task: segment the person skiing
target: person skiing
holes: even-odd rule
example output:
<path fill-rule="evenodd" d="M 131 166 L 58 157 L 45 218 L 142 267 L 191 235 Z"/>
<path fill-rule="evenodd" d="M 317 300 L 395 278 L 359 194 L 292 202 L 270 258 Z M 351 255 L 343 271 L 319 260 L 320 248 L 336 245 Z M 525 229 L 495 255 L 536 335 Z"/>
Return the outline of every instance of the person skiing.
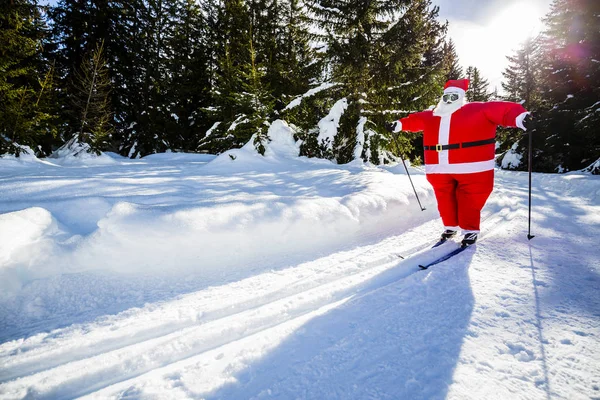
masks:
<path fill-rule="evenodd" d="M 433 187 L 444 227 L 440 240 L 446 240 L 455 236 L 460 228 L 464 236 L 461 243 L 463 247 L 475 244 L 480 230 L 480 219 L 481 211 L 493 189 L 494 177 L 495 138 L 497 126 L 516 127 L 526 130 L 524 119 L 530 114 L 523 106 L 517 103 L 500 101 L 466 103 L 465 95 L 469 84 L 469 79 L 450 80 L 445 84 L 443 94 L 437 106 L 432 110 L 414 113 L 397 121 L 385 123 L 388 132 L 397 133 L 403 130 L 413 132 L 423 131 L 424 155 L 426 177 Z"/>

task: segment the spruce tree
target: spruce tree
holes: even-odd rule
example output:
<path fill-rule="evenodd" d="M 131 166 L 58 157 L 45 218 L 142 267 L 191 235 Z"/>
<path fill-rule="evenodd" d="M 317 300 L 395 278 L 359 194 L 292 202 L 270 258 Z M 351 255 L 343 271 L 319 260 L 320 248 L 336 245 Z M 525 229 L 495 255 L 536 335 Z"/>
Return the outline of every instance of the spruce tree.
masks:
<path fill-rule="evenodd" d="M 177 147 L 177 139 L 173 139 L 173 127 L 178 121 L 173 116 L 170 94 L 173 76 L 169 66 L 174 56 L 173 49 L 169 44 L 174 36 L 181 3 L 162 0 L 135 0 L 119 16 L 121 23 L 118 29 L 122 32 L 121 41 L 117 46 L 123 64 L 115 67 L 116 80 L 121 84 L 123 89 L 118 92 L 119 96 L 117 109 L 118 133 L 121 153 L 130 157 L 140 157 Z"/>
<path fill-rule="evenodd" d="M 344 114 L 334 141 L 332 151 L 335 159 L 342 163 L 350 161 L 359 153 L 362 159 L 380 162 L 381 153 L 391 142 L 382 129 L 387 110 L 418 110 L 428 107 L 439 93 L 439 85 L 443 72 L 441 60 L 441 41 L 446 27 L 437 21 L 438 9 L 426 0 L 374 2 L 370 1 L 350 1 L 310 1 L 310 9 L 314 14 L 323 33 L 319 38 L 327 44 L 327 57 L 330 63 L 329 78 L 338 84 L 332 93 L 336 99 L 347 98 L 348 107 Z M 359 125 L 363 131 L 365 137 L 356 129 Z"/>
<path fill-rule="evenodd" d="M 466 76 L 470 81 L 469 89 L 466 94 L 467 101 L 472 102 L 482 102 L 489 101 L 491 95 L 488 88 L 489 84 L 487 80 L 482 77 L 480 72 L 477 67 L 469 66 L 466 72 Z"/>
<path fill-rule="evenodd" d="M 504 92 L 503 100 L 521 103 L 527 109 L 535 114 L 539 109 L 541 105 L 541 96 L 540 75 L 542 63 L 539 42 L 539 38 L 528 38 L 512 56 L 506 56 L 509 62 L 508 66 L 502 74 L 504 78 L 502 85 Z M 511 168 L 523 170 L 527 168 L 525 154 L 528 146 L 527 135 L 520 130 L 515 128 L 500 128 L 497 135 L 499 144 L 498 151 L 507 151 L 517 144 L 517 147 L 511 151 L 521 154 L 521 164 L 517 166 L 512 165 Z M 536 145 L 539 141 L 539 134 L 535 134 L 534 137 Z M 498 160 L 502 162 L 502 156 Z"/>
<path fill-rule="evenodd" d="M 544 67 L 541 74 L 543 89 L 543 106 L 538 114 L 538 127 L 541 137 L 546 138 L 542 149 L 534 164 L 539 170 L 564 172 L 583 168 L 594 162 L 600 154 L 600 137 L 597 132 L 600 121 L 600 47 L 600 31 L 597 26 L 600 15 L 600 3 L 593 0 L 555 0 L 545 20 L 546 28 L 542 40 L 542 48 L 544 55 Z"/>
<path fill-rule="evenodd" d="M 455 80 L 463 78 L 463 70 L 459 62 L 459 58 L 453 41 L 454 40 L 450 39 L 444 42 L 443 49 L 443 60 L 445 71 L 445 80 Z"/>
<path fill-rule="evenodd" d="M 112 129 L 113 116 L 109 100 L 109 96 L 111 84 L 108 74 L 108 69 L 104 51 L 104 43 L 102 40 L 94 50 L 83 58 L 81 68 L 75 71 L 71 95 L 72 107 L 79 117 L 74 128 L 76 133 L 64 147 L 76 151 L 84 151 L 97 154 L 106 149 Z"/>
<path fill-rule="evenodd" d="M 259 21 L 257 16 L 262 14 L 266 2 L 244 2 L 240 0 L 233 0 L 224 2 L 224 7 L 218 9 L 219 12 L 216 27 L 220 35 L 215 35 L 220 38 L 215 51 L 217 69 L 215 82 L 212 93 L 215 100 L 216 113 L 220 118 L 218 127 L 200 141 L 199 150 L 219 153 L 232 148 L 239 148 L 248 142 L 253 135 L 257 133 L 255 145 L 259 151 L 264 151 L 264 144 L 267 139 L 265 127 L 271 113 L 273 102 L 269 86 L 265 79 L 265 57 L 262 64 L 257 49 L 262 40 L 259 28 L 253 25 Z"/>
<path fill-rule="evenodd" d="M 106 0 L 59 0 L 49 13 L 52 20 L 52 37 L 54 44 L 54 50 L 51 56 L 55 60 L 60 89 L 58 101 L 60 105 L 60 123 L 58 127 L 59 135 L 63 142 L 69 141 L 77 132 L 77 128 L 80 117 L 79 113 L 71 107 L 74 90 L 72 86 L 76 80 L 76 71 L 80 70 L 84 61 L 96 48 L 102 40 L 107 61 L 112 58 L 112 41 L 115 37 L 111 32 L 111 2 Z"/>
<path fill-rule="evenodd" d="M 41 9 L 35 1 L 16 0 L 4 3 L 0 7 L 0 41 L 1 45 L 0 58 L 0 154 L 7 153 L 18 155 L 23 151 L 22 145 L 30 146 L 40 156 L 50 149 L 40 146 L 52 142 L 51 138 L 55 133 L 54 122 L 56 118 L 53 104 L 55 73 L 54 67 L 43 55 L 43 50 L 47 42 L 49 33 Z"/>
<path fill-rule="evenodd" d="M 168 122 L 167 130 L 170 137 L 169 140 L 175 148 L 187 151 L 195 150 L 195 144 L 200 136 L 210 127 L 209 119 L 204 110 L 212 104 L 210 93 L 210 72 L 209 68 L 210 46 L 206 41 L 206 27 L 201 8 L 195 0 L 181 0 L 177 6 L 177 17 L 172 37 L 168 38 L 167 45 L 172 51 L 172 55 L 169 59 L 167 66 L 170 77 L 170 83 L 165 93 L 168 100 Z"/>
<path fill-rule="evenodd" d="M 502 85 L 505 94 L 504 98 L 509 101 L 520 102 L 524 102 L 526 107 L 537 107 L 540 102 L 540 80 L 539 75 L 541 68 L 541 64 L 539 42 L 539 38 L 528 38 L 512 56 L 506 56 L 509 62 L 508 66 L 502 74 L 504 78 Z"/>

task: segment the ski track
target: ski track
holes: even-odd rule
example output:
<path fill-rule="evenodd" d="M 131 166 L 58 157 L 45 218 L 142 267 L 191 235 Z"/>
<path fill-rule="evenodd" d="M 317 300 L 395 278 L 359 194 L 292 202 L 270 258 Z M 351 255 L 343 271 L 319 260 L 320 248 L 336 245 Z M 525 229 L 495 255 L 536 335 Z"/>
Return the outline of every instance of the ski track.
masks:
<path fill-rule="evenodd" d="M 50 335 L 40 342 L 29 345 L 18 344 L 18 354 L 9 346 L 1 346 L 0 357 L 3 367 L 0 371 L 0 391 L 18 398 L 23 395 L 18 388 L 29 387 L 36 398 L 64 398 L 80 396 L 192 357 L 265 330 L 296 320 L 362 293 L 372 291 L 415 273 L 421 273 L 417 267 L 419 263 L 430 261 L 449 251 L 454 242 L 447 243 L 435 249 L 416 243 L 416 232 L 438 231 L 437 221 L 397 237 L 392 237 L 347 256 L 338 254 L 275 273 L 235 283 L 235 298 L 225 298 L 218 308 L 211 308 L 211 302 L 232 292 L 232 287 L 226 287 L 222 294 L 217 287 L 188 296 L 180 301 L 135 313 L 102 326 L 78 326 Z M 402 261 L 399 257 L 400 253 L 413 256 Z M 239 297 L 244 293 L 251 293 L 251 298 Z M 409 243 L 410 246 L 398 247 L 398 243 Z M 189 315 L 181 322 L 181 315 Z"/>

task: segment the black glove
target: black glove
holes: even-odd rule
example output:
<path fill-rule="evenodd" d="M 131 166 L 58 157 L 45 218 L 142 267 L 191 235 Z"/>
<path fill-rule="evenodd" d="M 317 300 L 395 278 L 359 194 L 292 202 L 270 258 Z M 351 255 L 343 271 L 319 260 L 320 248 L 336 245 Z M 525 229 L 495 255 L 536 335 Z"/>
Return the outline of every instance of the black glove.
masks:
<path fill-rule="evenodd" d="M 530 130 L 532 127 L 533 129 L 533 117 L 531 113 L 524 118 L 523 123 L 523 124 L 527 130 Z"/>
<path fill-rule="evenodd" d="M 519 118 L 517 118 L 517 127 L 522 129 L 525 131 L 531 130 L 533 128 L 534 122 L 531 113 L 528 113 L 523 119 L 519 121 Z"/>
<path fill-rule="evenodd" d="M 395 132 L 397 124 L 398 121 L 394 121 L 392 122 L 386 122 L 385 124 L 385 128 L 388 132 L 392 133 Z"/>

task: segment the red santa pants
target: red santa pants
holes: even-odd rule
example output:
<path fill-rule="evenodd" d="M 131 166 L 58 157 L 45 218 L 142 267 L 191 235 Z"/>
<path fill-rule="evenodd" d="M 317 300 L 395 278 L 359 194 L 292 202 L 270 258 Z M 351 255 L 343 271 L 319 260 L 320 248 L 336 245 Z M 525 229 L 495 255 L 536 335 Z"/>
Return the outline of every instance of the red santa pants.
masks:
<path fill-rule="evenodd" d="M 480 217 L 481 211 L 493 189 L 494 181 L 494 171 L 490 170 L 482 172 L 465 174 L 427 174 L 427 179 L 433 186 L 437 201 L 439 210 L 444 226 L 449 227 L 459 226 L 463 231 L 480 231 Z"/>

